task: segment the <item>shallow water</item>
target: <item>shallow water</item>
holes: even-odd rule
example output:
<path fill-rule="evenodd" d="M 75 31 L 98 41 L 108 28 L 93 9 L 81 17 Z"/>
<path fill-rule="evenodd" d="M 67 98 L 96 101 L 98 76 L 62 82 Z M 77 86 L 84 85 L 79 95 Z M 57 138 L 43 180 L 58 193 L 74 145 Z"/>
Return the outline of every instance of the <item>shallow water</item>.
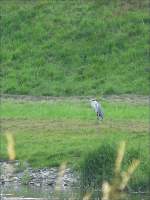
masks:
<path fill-rule="evenodd" d="M 54 188 L 48 187 L 41 187 L 29 186 L 21 185 L 17 186 L 11 185 L 6 187 L 2 186 L 1 187 L 1 193 L 3 196 L 7 196 L 8 193 L 10 195 L 8 196 L 17 197 L 26 197 L 39 198 L 41 197 L 46 198 L 50 200 L 58 199 L 61 200 L 67 200 L 70 198 L 74 198 L 74 200 L 79 200 L 81 199 L 80 195 L 79 188 L 70 188 L 64 189 L 60 191 L 54 191 Z M 150 198 L 150 193 L 142 194 L 132 193 L 134 194 L 128 194 L 126 200 L 149 200 Z M 99 198 L 95 198 L 92 200 L 100 200 Z"/>
<path fill-rule="evenodd" d="M 72 197 L 77 197 L 74 199 L 80 199 L 79 196 L 79 188 L 76 187 L 72 188 L 71 187 L 63 188 L 59 191 L 56 191 L 54 187 L 50 186 L 38 186 L 40 187 L 29 185 L 25 185 L 19 184 L 21 185 L 8 184 L 7 186 L 5 185 L 1 185 L 1 192 L 2 196 L 16 197 L 36 198 L 46 198 L 50 200 L 58 199 L 62 200 L 66 200 Z"/>
<path fill-rule="evenodd" d="M 26 185 L 22 184 L 19 178 L 20 174 L 22 177 L 23 173 L 16 173 L 18 174 L 13 173 L 13 171 L 17 162 L 12 163 L 8 163 L 2 162 L 0 164 L 1 173 L 0 182 L 0 188 L 1 196 L 6 197 L 4 196 L 14 197 L 43 198 L 41 197 L 51 200 L 57 199 L 58 200 L 67 200 L 71 199 L 76 200 L 80 200 L 84 199 L 81 196 L 82 192 L 79 186 L 79 178 L 78 180 L 76 175 L 76 182 L 72 175 L 74 175 L 70 171 L 66 169 L 67 171 L 67 178 L 70 177 L 68 184 L 64 184 L 63 179 L 64 181 L 63 176 L 61 182 L 62 180 L 62 182 L 60 186 L 59 191 L 55 189 L 56 184 L 48 185 L 41 184 L 41 179 L 37 181 L 32 179 L 32 184 L 30 184 Z M 127 200 L 146 200 L 150 199 L 150 193 L 145 194 L 141 194 L 133 193 L 128 195 L 126 199 Z M 46 170 L 38 170 L 36 174 L 33 174 L 36 172 L 31 170 L 31 174 L 29 175 L 34 175 L 39 178 L 42 174 L 45 178 L 45 174 L 46 172 L 46 177 L 48 177 L 47 174 L 48 170 L 44 169 Z M 101 199 L 95 196 L 99 196 L 100 192 L 99 190 L 95 190 L 94 193 L 95 198 L 92 199 L 95 200 L 99 200 Z M 74 184 L 70 184 L 73 182 L 71 181 L 75 181 Z M 12 177 L 15 178 L 12 182 Z M 55 174 L 53 169 L 53 175 Z M 33 184 L 34 183 L 38 183 L 38 187 L 37 184 Z M 2 179 L 4 180 L 6 181 L 2 181 Z"/>

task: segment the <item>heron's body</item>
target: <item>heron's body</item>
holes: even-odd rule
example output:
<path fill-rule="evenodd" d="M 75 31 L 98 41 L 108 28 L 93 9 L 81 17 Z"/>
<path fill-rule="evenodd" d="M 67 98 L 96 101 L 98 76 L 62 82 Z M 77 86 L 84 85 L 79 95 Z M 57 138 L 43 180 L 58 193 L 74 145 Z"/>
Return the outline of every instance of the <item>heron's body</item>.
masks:
<path fill-rule="evenodd" d="M 104 114 L 102 109 L 101 104 L 94 99 L 92 100 L 91 101 L 91 106 L 97 114 L 97 118 L 99 119 L 103 119 L 104 118 Z"/>

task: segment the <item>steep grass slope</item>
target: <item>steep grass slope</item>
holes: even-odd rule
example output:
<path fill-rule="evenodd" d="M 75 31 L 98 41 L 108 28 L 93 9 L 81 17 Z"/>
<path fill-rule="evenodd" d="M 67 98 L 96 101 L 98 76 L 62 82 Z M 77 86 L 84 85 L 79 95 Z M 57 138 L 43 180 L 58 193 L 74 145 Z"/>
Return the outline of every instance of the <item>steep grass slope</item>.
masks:
<path fill-rule="evenodd" d="M 42 95 L 88 95 L 118 93 L 116 94 L 125 93 L 148 94 L 148 76 L 144 69 L 148 66 L 148 27 L 149 23 L 148 8 L 148 0 L 129 0 L 125 1 L 121 0 L 81 0 L 83 1 L 75 0 L 20 0 L 0 0 L 1 10 L 1 89 L 2 93 Z"/>

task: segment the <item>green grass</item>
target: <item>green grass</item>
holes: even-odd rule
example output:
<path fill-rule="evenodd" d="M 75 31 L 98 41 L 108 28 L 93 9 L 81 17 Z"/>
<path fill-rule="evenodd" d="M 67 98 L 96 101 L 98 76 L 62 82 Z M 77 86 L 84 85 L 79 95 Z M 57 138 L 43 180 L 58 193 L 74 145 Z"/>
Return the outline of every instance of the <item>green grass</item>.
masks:
<path fill-rule="evenodd" d="M 57 101 L 43 102 L 30 102 L 14 103 L 14 101 L 5 101 L 1 106 L 1 114 L 3 118 L 24 119 L 43 119 L 58 120 L 62 119 L 83 120 L 90 120 L 95 119 L 95 113 L 91 111 L 90 103 L 87 99 L 87 101 L 79 102 L 66 100 L 64 101 L 59 101 L 55 100 Z M 105 102 L 102 102 L 104 109 L 105 115 L 105 119 L 114 120 L 131 120 L 148 121 L 148 116 L 149 114 L 147 105 L 137 105 L 118 103 L 109 102 L 103 101 Z"/>
<path fill-rule="evenodd" d="M 83 101 L 68 101 L 70 100 L 62 101 L 38 102 L 19 102 L 7 100 L 1 103 L 2 132 L 9 130 L 15 135 L 16 141 L 17 159 L 28 159 L 33 166 L 58 165 L 64 160 L 68 160 L 72 164 L 79 164 L 80 160 L 84 157 L 82 154 L 86 153 L 88 146 L 89 151 L 96 148 L 100 145 L 103 138 L 107 138 L 114 141 L 118 138 L 135 138 L 135 132 L 140 139 L 140 134 L 145 134 L 148 130 L 148 110 L 147 105 L 137 105 L 117 103 L 111 103 L 104 101 L 102 102 L 105 112 L 105 119 L 103 123 L 98 123 L 96 120 L 96 115 L 90 108 L 89 102 Z M 6 159 L 6 142 L 2 146 L 2 154 Z M 3 141 L 4 139 L 5 135 L 1 134 Z"/>
<path fill-rule="evenodd" d="M 130 0 L 126 1 L 120 0 L 105 1 L 101 0 L 95 0 L 91 1 L 87 0 L 80 1 L 60 0 L 53 1 L 49 0 L 26 1 L 12 0 L 0 0 L 1 12 L 1 93 L 21 94 L 44 95 L 85 95 L 110 94 L 114 93 L 119 94 L 126 93 L 149 94 L 148 74 L 144 71 L 149 65 L 148 47 L 149 31 L 149 19 L 148 0 Z"/>
<path fill-rule="evenodd" d="M 149 138 L 148 133 L 148 105 L 144 104 L 116 103 L 103 100 L 102 105 L 105 111 L 105 116 L 104 121 L 99 123 L 96 119 L 96 115 L 91 109 L 88 101 L 84 100 L 75 100 L 63 99 L 65 100 L 38 101 L 33 102 L 29 101 L 3 100 L 1 104 L 1 118 L 2 122 L 1 131 L 1 151 L 0 153 L 1 159 L 8 159 L 7 150 L 7 141 L 4 133 L 9 132 L 13 134 L 15 139 L 16 159 L 20 160 L 21 162 L 28 161 L 32 167 L 38 168 L 41 167 L 46 167 L 59 166 L 62 162 L 67 161 L 68 165 L 83 172 L 86 170 L 86 178 L 90 177 L 90 181 L 92 181 L 92 176 L 100 177 L 99 184 L 105 178 L 104 173 L 104 165 L 107 158 L 112 158 L 110 165 L 113 166 L 116 148 L 118 143 L 123 140 L 127 141 L 127 157 L 124 163 L 124 167 L 126 168 L 130 161 L 138 154 L 141 161 L 140 169 L 137 171 L 136 178 L 135 188 L 142 188 L 146 187 L 148 174 L 148 162 L 149 158 L 148 145 Z M 112 151 L 113 156 L 110 156 L 109 150 L 105 152 L 104 143 L 107 148 L 110 144 L 114 151 Z M 99 160 L 97 155 L 101 155 L 103 149 L 105 160 Z M 105 169 L 105 173 L 109 175 L 108 171 Z M 110 173 L 112 173 L 112 168 L 107 168 L 111 170 Z M 112 176 L 108 176 L 109 181 Z"/>

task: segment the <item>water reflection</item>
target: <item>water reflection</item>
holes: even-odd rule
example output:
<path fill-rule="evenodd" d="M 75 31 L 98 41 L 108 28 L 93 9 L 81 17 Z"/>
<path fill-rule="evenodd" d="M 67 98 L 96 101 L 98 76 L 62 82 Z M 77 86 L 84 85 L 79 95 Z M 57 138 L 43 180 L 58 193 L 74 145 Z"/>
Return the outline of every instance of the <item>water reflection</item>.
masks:
<path fill-rule="evenodd" d="M 150 198 L 150 194 L 129 194 L 126 199 L 127 200 L 149 200 Z"/>
<path fill-rule="evenodd" d="M 57 199 L 64 200 L 74 199 L 75 200 L 80 200 L 82 199 L 80 195 L 80 189 L 76 187 L 76 188 L 65 189 L 59 192 L 55 192 L 54 189 L 55 188 L 45 187 L 40 187 L 30 186 L 20 185 L 18 186 L 10 185 L 6 187 L 2 186 L 1 189 L 1 194 L 3 194 L 3 196 L 7 196 L 7 194 L 8 194 L 14 197 L 19 197 L 42 198 L 40 197 L 46 198 L 49 200 L 53 200 L 57 198 Z M 129 194 L 127 195 L 126 200 L 149 200 L 150 198 L 150 193 L 142 194 L 132 193 L 134 194 Z M 100 200 L 100 198 L 96 197 L 92 200 Z M 97 193 L 95 190 L 95 194 L 97 197 L 96 193 Z"/>

